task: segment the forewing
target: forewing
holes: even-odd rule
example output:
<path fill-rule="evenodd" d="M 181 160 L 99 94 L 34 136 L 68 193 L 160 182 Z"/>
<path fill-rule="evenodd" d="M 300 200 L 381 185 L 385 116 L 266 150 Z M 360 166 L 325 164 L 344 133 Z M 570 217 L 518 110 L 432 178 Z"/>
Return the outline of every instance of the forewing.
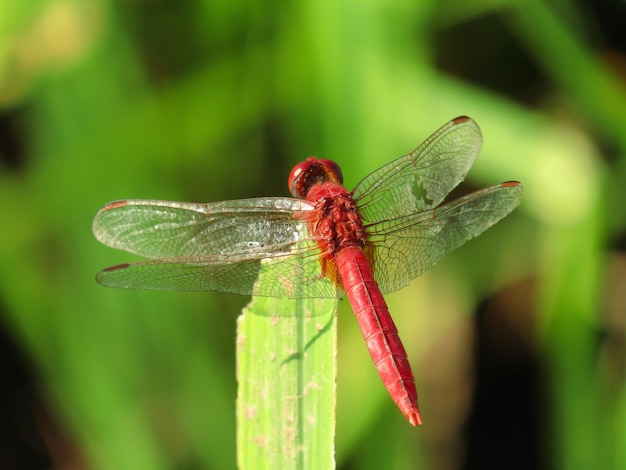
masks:
<path fill-rule="evenodd" d="M 392 292 L 405 286 L 412 280 L 432 267 L 444 257 L 467 241 L 477 236 L 507 215 L 519 205 L 523 190 L 522 184 L 516 182 L 506 182 L 475 192 L 431 210 L 405 216 L 397 219 L 384 221 L 367 227 L 368 239 L 368 248 L 374 267 L 374 273 L 382 293 Z"/>
<path fill-rule="evenodd" d="M 302 223 L 292 216 L 298 212 L 312 209 L 308 202 L 290 198 L 259 198 L 228 201 L 207 204 L 146 200 L 130 200 L 114 202 L 106 205 L 97 214 L 93 223 L 93 231 L 97 239 L 105 245 L 150 258 L 167 258 L 229 255 L 235 259 L 259 258 L 289 253 L 293 244 L 305 237 Z"/>
<path fill-rule="evenodd" d="M 360 214 L 366 224 L 406 216 L 432 208 L 440 204 L 444 199 L 464 178 L 480 152 L 482 140 L 479 128 L 473 120 L 467 117 L 459 117 L 443 126 L 411 153 L 391 162 L 368 175 L 356 186 L 352 193 L 358 204 Z"/>

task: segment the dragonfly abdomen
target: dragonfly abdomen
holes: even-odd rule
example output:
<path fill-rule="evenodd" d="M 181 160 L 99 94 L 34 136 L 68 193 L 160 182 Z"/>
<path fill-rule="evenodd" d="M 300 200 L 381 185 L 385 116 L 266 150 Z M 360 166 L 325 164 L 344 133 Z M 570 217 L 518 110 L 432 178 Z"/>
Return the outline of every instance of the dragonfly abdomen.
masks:
<path fill-rule="evenodd" d="M 338 271 L 373 361 L 382 380 L 390 395 L 402 412 L 413 425 L 422 424 L 417 403 L 417 393 L 414 379 L 406 353 L 382 295 L 374 279 L 368 260 L 360 247 L 349 246 L 337 252 L 336 261 Z"/>

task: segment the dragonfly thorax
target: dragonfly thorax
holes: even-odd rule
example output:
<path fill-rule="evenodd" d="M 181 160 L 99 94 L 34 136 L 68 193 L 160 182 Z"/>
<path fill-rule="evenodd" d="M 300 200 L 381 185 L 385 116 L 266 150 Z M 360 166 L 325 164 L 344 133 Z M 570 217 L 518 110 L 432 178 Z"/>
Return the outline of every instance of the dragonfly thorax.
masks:
<path fill-rule="evenodd" d="M 345 247 L 352 246 L 364 247 L 366 242 L 366 235 L 361 218 L 358 214 L 355 201 L 346 189 L 333 183 L 325 183 L 311 187 L 307 199 L 315 204 L 314 214 L 311 219 L 313 222 L 311 228 L 317 239 L 320 247 L 324 253 L 334 254 Z"/>

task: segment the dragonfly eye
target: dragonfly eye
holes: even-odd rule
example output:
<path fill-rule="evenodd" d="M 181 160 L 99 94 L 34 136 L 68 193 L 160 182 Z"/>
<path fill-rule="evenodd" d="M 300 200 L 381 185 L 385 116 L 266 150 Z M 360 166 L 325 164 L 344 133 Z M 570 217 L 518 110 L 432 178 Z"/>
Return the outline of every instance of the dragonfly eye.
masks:
<path fill-rule="evenodd" d="M 332 182 L 341 185 L 343 184 L 343 177 L 340 167 L 335 162 L 325 159 L 318 159 L 310 156 L 307 160 L 296 165 L 292 170 L 289 176 L 288 183 L 291 194 L 295 197 L 305 199 L 312 186 L 328 182 Z"/>

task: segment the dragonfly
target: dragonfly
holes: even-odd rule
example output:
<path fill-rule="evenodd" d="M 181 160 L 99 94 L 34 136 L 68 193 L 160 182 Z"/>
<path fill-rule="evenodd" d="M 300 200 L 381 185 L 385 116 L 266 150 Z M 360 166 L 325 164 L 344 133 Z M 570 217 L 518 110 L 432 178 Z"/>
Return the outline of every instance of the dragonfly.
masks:
<path fill-rule="evenodd" d="M 392 399 L 411 424 L 416 426 L 422 423 L 413 372 L 383 295 L 398 290 L 432 267 L 446 255 L 501 220 L 519 205 L 523 191 L 523 185 L 516 181 L 503 182 L 450 201 L 445 198 L 465 177 L 478 156 L 482 145 L 481 130 L 471 118 L 463 116 L 451 120 L 410 153 L 385 165 L 366 176 L 350 192 L 344 187 L 341 169 L 334 161 L 311 157 L 295 166 L 289 175 L 288 184 L 293 197 L 266 197 L 207 203 L 195 203 L 152 200 L 122 200 L 106 204 L 95 216 L 92 229 L 97 239 L 105 245 L 147 258 L 106 268 L 97 274 L 97 282 L 109 287 L 181 291 L 217 291 L 247 295 L 292 298 L 348 298 L 375 366 Z"/>

